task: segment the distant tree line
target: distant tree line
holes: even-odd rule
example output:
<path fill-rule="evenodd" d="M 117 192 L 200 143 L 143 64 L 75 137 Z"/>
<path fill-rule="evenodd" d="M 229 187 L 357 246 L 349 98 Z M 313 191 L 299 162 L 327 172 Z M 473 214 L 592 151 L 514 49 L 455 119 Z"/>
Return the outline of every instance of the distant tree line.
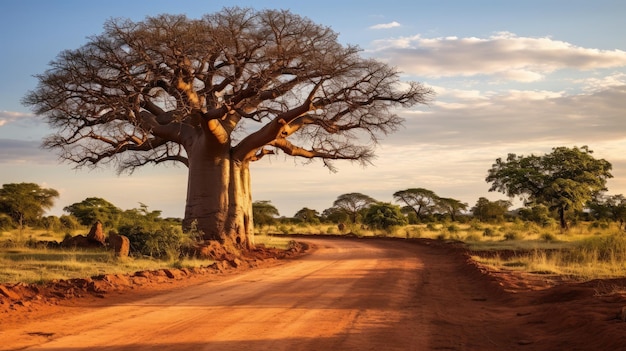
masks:
<path fill-rule="evenodd" d="M 508 200 L 491 200 L 481 196 L 472 208 L 468 204 L 453 198 L 441 197 L 431 190 L 423 188 L 410 188 L 393 193 L 393 199 L 398 205 L 378 201 L 363 193 L 349 193 L 340 195 L 330 208 L 323 210 L 321 214 L 308 208 L 300 209 L 293 218 L 277 218 L 278 210 L 273 208 L 274 215 L 255 223 L 259 225 L 270 224 L 274 221 L 292 221 L 310 223 L 360 223 L 377 228 L 386 228 L 397 225 L 447 221 L 467 221 L 472 219 L 483 222 L 499 222 L 516 218 L 546 226 L 557 223 L 563 230 L 567 230 L 570 222 L 589 221 L 617 222 L 620 228 L 626 230 L 626 198 L 622 195 L 607 195 L 606 180 L 611 177 L 611 164 L 603 159 L 595 159 L 587 146 L 570 148 L 564 147 L 553 148 L 551 153 L 540 156 L 532 155 L 526 156 L 511 154 L 504 160 L 499 157 L 488 171 L 487 182 L 492 184 L 490 190 L 501 192 L 509 196 Z M 524 201 L 522 208 L 511 210 L 515 196 Z M 270 201 L 263 201 L 263 205 L 272 207 Z"/>
<path fill-rule="evenodd" d="M 400 225 L 447 221 L 458 222 L 473 220 L 484 222 L 498 222 L 517 218 L 546 226 L 556 223 L 565 230 L 571 222 L 584 221 L 616 222 L 621 229 L 626 229 L 626 199 L 623 194 L 613 195 L 606 194 L 606 180 L 611 177 L 611 164 L 605 160 L 592 157 L 592 151 L 585 146 L 570 148 L 562 147 L 554 148 L 551 154 L 523 156 L 511 154 L 504 160 L 499 158 L 488 171 L 487 182 L 491 184 L 490 191 L 499 191 L 509 196 L 508 200 L 490 200 L 481 196 L 473 207 L 457 199 L 439 196 L 432 190 L 416 187 L 397 191 L 392 194 L 394 203 L 382 202 L 362 193 L 348 193 L 339 195 L 330 207 L 321 212 L 307 207 L 300 209 L 291 218 L 281 218 L 278 209 L 267 200 L 253 202 L 254 225 L 261 226 L 284 222 L 318 224 L 327 223 L 359 224 L 382 229 Z M 161 218 L 161 211 L 148 209 L 146 205 L 139 203 L 139 208 L 123 210 L 102 198 L 91 197 L 65 207 L 66 214 L 59 217 L 45 215 L 45 211 L 51 208 L 59 194 L 56 190 L 41 187 L 33 183 L 12 183 L 3 185 L 0 191 L 0 230 L 23 229 L 27 226 L 59 232 L 70 232 L 98 221 L 105 227 L 127 236 L 139 238 L 146 233 L 169 233 L 173 230 L 182 232 L 180 219 L 170 218 Z M 513 197 L 518 197 L 523 200 L 523 208 L 511 210 Z"/>

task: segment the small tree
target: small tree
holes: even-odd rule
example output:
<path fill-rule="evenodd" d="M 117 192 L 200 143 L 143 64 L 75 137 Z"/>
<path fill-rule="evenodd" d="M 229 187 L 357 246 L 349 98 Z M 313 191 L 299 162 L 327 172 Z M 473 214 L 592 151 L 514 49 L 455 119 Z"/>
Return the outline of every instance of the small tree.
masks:
<path fill-rule="evenodd" d="M 334 202 L 333 206 L 345 212 L 352 222 L 353 223 L 357 223 L 359 218 L 359 213 L 368 207 L 372 204 L 376 202 L 376 200 L 366 195 L 359 193 L 348 193 L 340 195 Z"/>
<path fill-rule="evenodd" d="M 468 208 L 468 203 L 464 203 L 459 200 L 451 198 L 443 198 L 439 197 L 436 201 L 436 206 L 440 212 L 446 214 L 450 216 L 451 221 L 456 221 L 456 216 Z"/>
<path fill-rule="evenodd" d="M 321 217 L 323 221 L 328 222 L 337 223 L 335 224 L 344 223 L 348 221 L 349 221 L 349 217 L 347 213 L 341 209 L 336 207 L 332 207 L 325 209 L 322 213 Z"/>
<path fill-rule="evenodd" d="M 418 219 L 425 214 L 432 213 L 435 209 L 438 197 L 433 191 L 422 188 L 412 188 L 396 192 L 392 195 L 395 201 L 405 204 L 407 208 L 413 210 Z"/>
<path fill-rule="evenodd" d="M 504 216 L 512 205 L 510 201 L 505 200 L 501 200 L 491 201 L 484 197 L 480 197 L 477 202 L 475 206 L 471 209 L 472 215 L 480 221 L 486 222 L 489 221 L 500 221 L 504 220 Z"/>
<path fill-rule="evenodd" d="M 626 229 L 624 225 L 626 221 L 626 198 L 621 194 L 617 195 L 605 196 L 598 195 L 588 202 L 587 207 L 590 209 L 591 213 L 595 219 L 605 219 L 614 221 L 618 223 L 620 229 Z"/>
<path fill-rule="evenodd" d="M 510 197 L 520 196 L 527 205 L 534 204 L 542 204 L 558 213 L 561 229 L 567 230 L 566 212 L 570 210 L 581 210 L 585 204 L 601 191 L 605 191 L 606 180 L 612 177 L 610 171 L 612 167 L 608 161 L 592 157 L 592 152 L 587 146 L 570 148 L 564 147 L 553 148 L 552 153 L 541 156 L 532 155 L 528 156 L 509 154 L 506 160 L 498 158 L 489 171 L 485 181 L 492 184 L 489 191 L 499 191 Z"/>
<path fill-rule="evenodd" d="M 294 218 L 298 219 L 305 223 L 317 224 L 320 223 L 320 216 L 317 210 L 311 209 L 305 207 L 301 209 L 294 215 Z"/>
<path fill-rule="evenodd" d="M 538 204 L 520 209 L 518 213 L 520 217 L 524 220 L 533 222 L 544 227 L 548 227 L 556 224 L 555 220 L 547 206 L 541 204 Z"/>
<path fill-rule="evenodd" d="M 99 221 L 106 227 L 117 227 L 123 211 L 111 203 L 104 199 L 95 197 L 90 197 L 80 202 L 72 204 L 64 208 L 63 210 L 78 219 L 81 224 L 86 226 L 90 226 L 97 221 Z"/>
<path fill-rule="evenodd" d="M 369 206 L 364 217 L 364 223 L 376 229 L 389 229 L 390 227 L 404 225 L 408 222 L 403 214 L 402 214 L 399 206 L 388 203 L 376 203 Z"/>
<path fill-rule="evenodd" d="M 23 229 L 26 224 L 35 222 L 41 219 L 46 210 L 51 208 L 54 204 L 54 198 L 58 198 L 59 194 L 55 189 L 42 188 L 38 185 L 34 183 L 13 183 L 9 184 L 4 184 L 0 190 L 0 212 L 6 214 L 12 218 L 18 226 L 21 235 Z"/>
<path fill-rule="evenodd" d="M 279 212 L 277 208 L 268 201 L 265 200 L 261 201 L 256 201 L 252 203 L 253 217 L 254 223 L 261 226 L 265 225 L 269 225 L 275 223 L 275 217 L 279 216 Z"/>

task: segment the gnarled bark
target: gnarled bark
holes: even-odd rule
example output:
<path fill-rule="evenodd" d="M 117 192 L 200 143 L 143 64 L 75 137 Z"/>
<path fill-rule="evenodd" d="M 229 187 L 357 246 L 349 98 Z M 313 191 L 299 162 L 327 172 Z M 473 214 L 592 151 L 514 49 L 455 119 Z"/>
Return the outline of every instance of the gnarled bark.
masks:
<path fill-rule="evenodd" d="M 253 225 L 251 211 L 251 200 L 249 168 L 249 163 L 232 159 L 230 148 L 225 145 L 218 147 L 208 145 L 205 138 L 200 137 L 187 149 L 189 160 L 187 196 L 183 226 L 187 229 L 194 228 L 202 233 L 202 237 L 206 240 L 215 240 L 228 247 L 244 250 L 249 249 L 253 243 Z"/>

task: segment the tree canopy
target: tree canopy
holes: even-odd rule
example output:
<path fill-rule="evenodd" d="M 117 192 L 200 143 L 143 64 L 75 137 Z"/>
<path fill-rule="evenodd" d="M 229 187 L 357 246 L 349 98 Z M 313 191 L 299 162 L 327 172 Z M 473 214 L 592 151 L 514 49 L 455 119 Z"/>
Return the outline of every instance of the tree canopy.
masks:
<path fill-rule="evenodd" d="M 89 197 L 82 201 L 65 207 L 63 210 L 74 216 L 83 225 L 90 226 L 98 220 L 106 226 L 114 226 L 118 223 L 123 211 L 111 203 L 104 199 L 95 197 Z"/>
<path fill-rule="evenodd" d="M 298 219 L 305 223 L 308 223 L 315 224 L 320 222 L 320 215 L 318 211 L 317 210 L 304 207 L 298 211 L 294 214 L 294 218 Z"/>
<path fill-rule="evenodd" d="M 504 216 L 512 205 L 511 201 L 505 200 L 501 200 L 491 201 L 484 197 L 480 197 L 477 201 L 475 205 L 471 210 L 474 217 L 481 221 L 485 222 L 490 221 L 500 221 L 504 219 Z"/>
<path fill-rule="evenodd" d="M 58 191 L 50 188 L 43 188 L 34 183 L 12 183 L 4 184 L 0 190 L 0 213 L 5 213 L 15 221 L 21 230 L 26 224 L 40 219 L 43 214 L 54 205 L 54 199 L 60 196 Z"/>
<path fill-rule="evenodd" d="M 81 167 L 112 163 L 120 172 L 133 170 L 144 165 L 177 162 L 187 166 L 189 171 L 184 223 L 196 222 L 207 240 L 231 241 L 238 247 L 246 248 L 252 236 L 252 212 L 249 164 L 269 154 L 282 153 L 307 160 L 318 159 L 331 170 L 335 170 L 334 160 L 349 160 L 366 164 L 372 160 L 374 143 L 380 136 L 396 130 L 403 122 L 394 109 L 425 103 L 432 97 L 432 90 L 416 82 L 400 82 L 398 71 L 384 63 L 359 56 L 359 48 L 339 44 L 335 31 L 285 10 L 257 10 L 234 7 L 193 20 L 183 15 L 159 15 L 136 22 L 124 18 L 106 21 L 103 34 L 94 36 L 81 48 L 61 52 L 45 73 L 38 75 L 39 85 L 22 100 L 58 131 L 45 139 L 44 146 L 60 151 L 61 157 Z"/>
<path fill-rule="evenodd" d="M 422 188 L 409 188 L 409 189 L 398 191 L 393 194 L 393 197 L 395 201 L 403 203 L 409 208 L 414 211 L 415 215 L 420 219 L 420 216 L 434 212 L 438 196 L 433 191 Z"/>
<path fill-rule="evenodd" d="M 365 209 L 372 204 L 377 202 L 376 200 L 368 196 L 361 193 L 347 193 L 341 195 L 334 201 L 333 206 L 339 209 L 345 213 L 350 219 L 354 223 L 358 222 L 360 212 Z"/>
<path fill-rule="evenodd" d="M 387 229 L 391 227 L 407 224 L 407 220 L 403 214 L 402 214 L 399 206 L 388 203 L 380 203 L 380 202 L 371 205 L 368 207 L 363 219 L 364 223 L 378 229 Z"/>
<path fill-rule="evenodd" d="M 269 201 L 265 200 L 259 200 L 261 201 L 256 201 L 252 204 L 254 220 L 257 225 L 266 225 L 271 224 L 275 221 L 275 217 L 279 216 L 279 212 L 277 208 Z"/>
<path fill-rule="evenodd" d="M 603 159 L 596 159 L 592 156 L 593 152 L 587 146 L 570 148 L 560 147 L 553 148 L 551 153 L 540 156 L 532 155 L 528 156 L 509 154 L 505 160 L 498 158 L 489 171 L 485 181 L 492 184 L 489 191 L 499 191 L 510 197 L 520 196 L 527 204 L 542 204 L 558 212 L 561 228 L 567 230 L 568 226 L 565 215 L 567 210 L 579 210 L 596 194 L 606 189 L 606 180 L 612 177 L 610 171 L 612 167 L 610 163 Z"/>

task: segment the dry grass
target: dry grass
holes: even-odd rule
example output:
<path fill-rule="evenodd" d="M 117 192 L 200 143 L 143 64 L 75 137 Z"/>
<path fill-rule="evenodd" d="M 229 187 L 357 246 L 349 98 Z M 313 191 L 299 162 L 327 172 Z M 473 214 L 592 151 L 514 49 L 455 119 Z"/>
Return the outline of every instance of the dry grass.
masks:
<path fill-rule="evenodd" d="M 104 274 L 127 274 L 145 270 L 153 270 L 165 268 L 189 268 L 209 265 L 213 262 L 189 257 L 177 259 L 159 260 L 148 258 L 116 258 L 112 252 L 103 250 L 59 249 L 51 249 L 41 245 L 26 245 L 42 241 L 62 241 L 65 233 L 49 233 L 44 230 L 34 230 L 26 228 L 21 235 L 15 231 L 1 233 L 0 240 L 0 283 L 41 283 L 54 280 L 89 277 Z M 255 241 L 269 247 L 288 249 L 292 239 L 288 238 L 259 235 L 255 237 Z M 78 230 L 71 235 L 86 234 L 87 230 Z"/>
<path fill-rule="evenodd" d="M 543 227 L 527 222 L 518 221 L 496 224 L 488 224 L 475 222 L 465 223 L 435 223 L 412 225 L 392 228 L 388 230 L 372 230 L 353 225 L 349 226 L 342 232 L 333 224 L 312 225 L 296 224 L 263 227 L 262 232 L 272 234 L 323 234 L 344 235 L 349 233 L 362 237 L 382 236 L 404 238 L 427 238 L 448 241 L 457 241 L 464 242 L 470 250 L 477 252 L 492 251 L 513 251 L 519 254 L 504 258 L 493 254 L 473 256 L 475 260 L 501 270 L 513 270 L 543 274 L 558 274 L 582 280 L 622 277 L 626 277 L 626 234 L 615 225 L 600 226 L 590 223 L 580 223 L 564 233 L 557 227 Z"/>
<path fill-rule="evenodd" d="M 164 268 L 177 268 L 203 266 L 213 263 L 207 260 L 189 259 L 181 259 L 165 261 L 143 258 L 116 258 L 111 252 L 100 250 L 81 250 L 33 248 L 8 248 L 0 249 L 0 283 L 13 283 L 17 282 L 34 283 L 41 283 L 57 279 L 85 278 L 102 274 L 125 274 L 143 270 L 152 270 Z"/>
<path fill-rule="evenodd" d="M 578 279 L 588 279 L 618 277 L 626 276 L 626 235 L 614 226 L 600 228 L 588 223 L 581 223 L 563 234 L 557 227 L 543 228 L 527 222 L 515 222 L 498 224 L 468 223 L 447 223 L 410 225 L 382 230 L 372 230 L 356 225 L 349 225 L 342 231 L 334 224 L 307 225 L 303 224 L 258 227 L 255 242 L 266 246 L 287 249 L 293 239 L 279 234 L 318 234 L 345 235 L 349 234 L 365 237 L 379 236 L 405 238 L 428 238 L 432 239 L 462 241 L 474 252 L 510 250 L 519 254 L 502 258 L 496 254 L 474 256 L 475 260 L 498 269 L 564 275 Z M 181 259 L 165 261 L 145 258 L 116 259 L 109 251 L 59 250 L 27 247 L 26 242 L 49 241 L 61 241 L 66 233 L 50 233 L 43 230 L 26 230 L 20 235 L 15 232 L 0 233 L 0 266 L 0 282 L 20 282 L 35 283 L 58 279 L 85 277 L 107 273 L 132 273 L 136 271 L 164 268 L 192 267 L 206 265 L 208 261 L 191 259 Z M 82 229 L 70 234 L 86 234 L 88 229 Z"/>

